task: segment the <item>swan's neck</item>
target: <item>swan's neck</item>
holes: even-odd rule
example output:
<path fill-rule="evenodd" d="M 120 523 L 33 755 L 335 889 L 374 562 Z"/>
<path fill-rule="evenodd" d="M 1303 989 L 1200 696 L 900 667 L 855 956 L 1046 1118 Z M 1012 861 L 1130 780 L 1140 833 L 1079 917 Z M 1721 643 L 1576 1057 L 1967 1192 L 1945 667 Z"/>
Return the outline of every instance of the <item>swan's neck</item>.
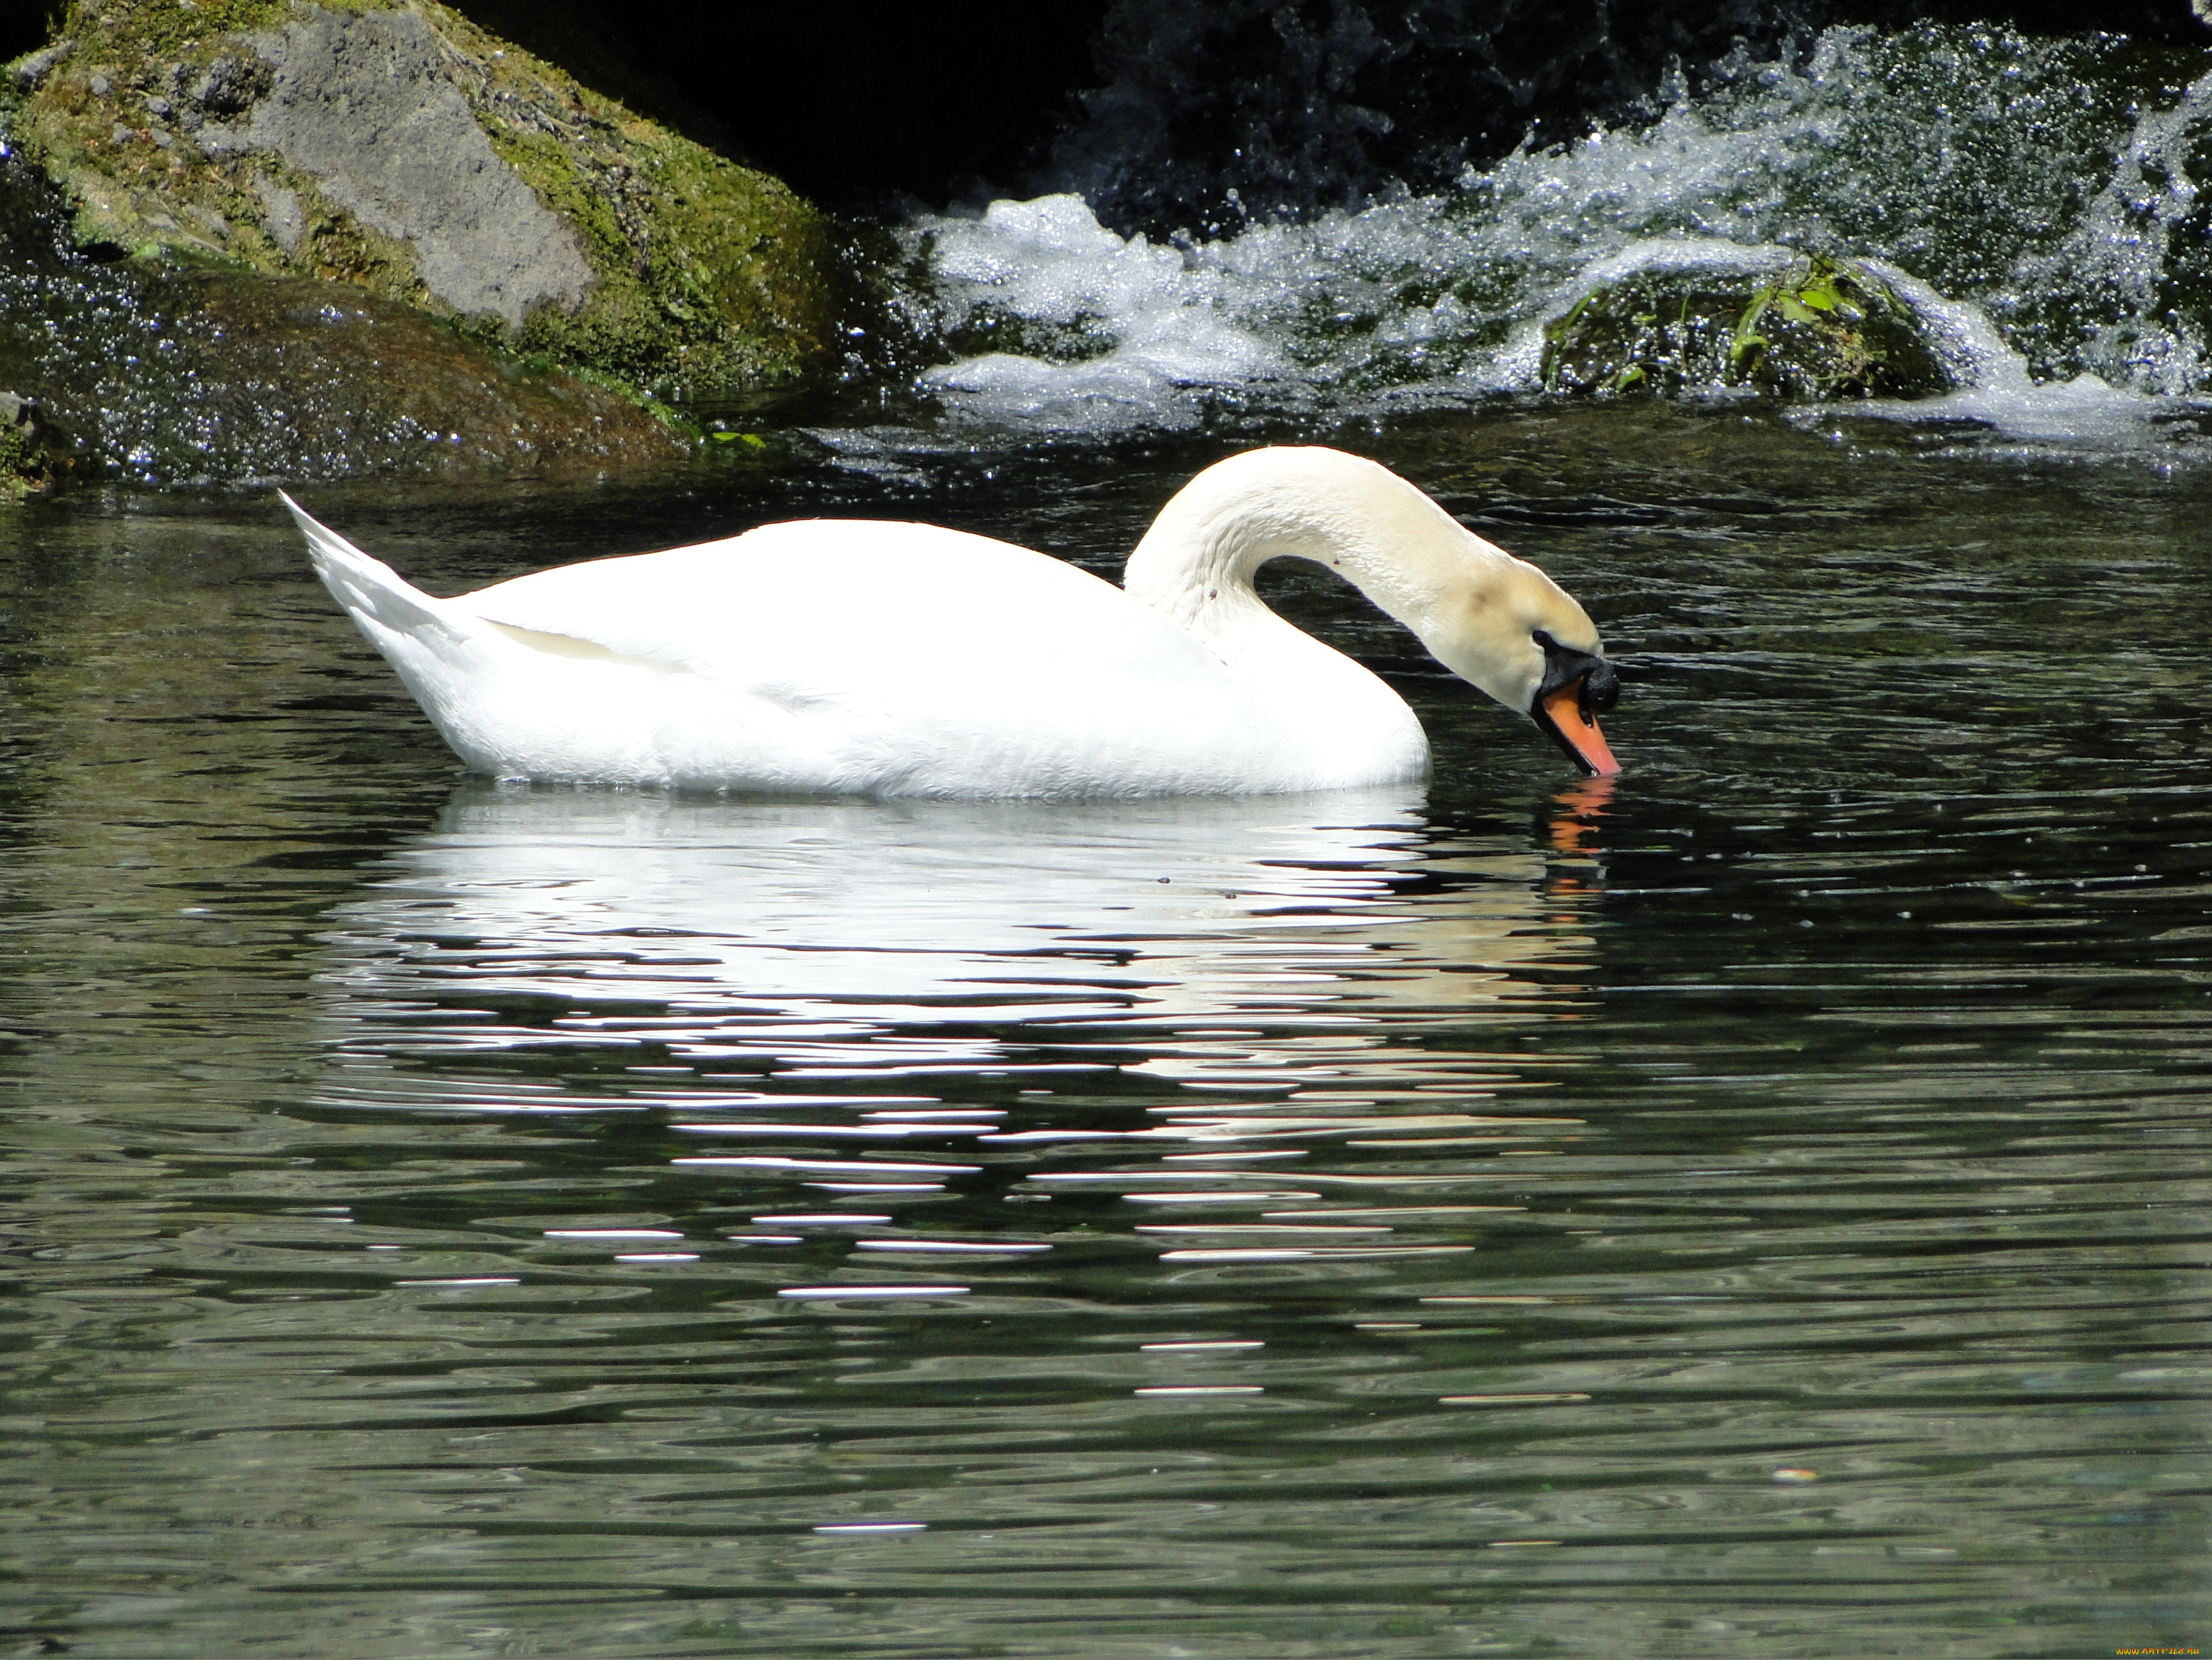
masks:
<path fill-rule="evenodd" d="M 1528 711 L 1548 670 L 1545 637 L 1583 654 L 1599 650 L 1598 633 L 1579 606 L 1540 571 L 1475 536 L 1423 492 L 1373 462 L 1320 447 L 1251 451 L 1207 468 L 1166 506 L 1129 559 L 1124 583 L 1133 597 L 1178 623 L 1267 702 L 1310 713 L 1352 693 L 1351 675 L 1363 676 L 1395 699 L 1371 675 L 1274 616 L 1258 598 L 1253 581 L 1261 565 L 1280 556 L 1308 558 L 1336 571 L 1417 636 L 1445 666 L 1512 710 Z"/>
<path fill-rule="evenodd" d="M 1221 499 L 1203 488 L 1203 482 L 1171 502 L 1129 558 L 1124 585 L 1132 596 L 1178 624 L 1218 659 L 1252 699 L 1254 744 L 1279 747 L 1286 775 L 1310 777 L 1316 787 L 1349 775 L 1414 780 L 1426 773 L 1429 751 L 1419 722 L 1402 698 L 1369 669 L 1278 617 L 1255 591 L 1256 572 L 1271 558 L 1297 556 L 1316 560 L 1348 577 L 1385 610 L 1401 617 L 1419 603 L 1402 575 L 1364 555 L 1352 526 L 1312 513 L 1313 502 Z"/>
<path fill-rule="evenodd" d="M 1234 668 L 1289 648 L 1285 635 L 1310 647 L 1319 643 L 1275 615 L 1257 595 L 1255 581 L 1261 567 L 1275 557 L 1301 557 L 1325 565 L 1351 581 L 1382 611 L 1421 634 L 1434 616 L 1449 575 L 1429 561 L 1408 560 L 1397 537 L 1379 546 L 1374 526 L 1328 503 L 1291 496 L 1276 502 L 1210 499 L 1188 489 L 1164 509 L 1127 562 L 1123 584 L 1131 595 L 1182 625 Z M 1462 538 L 1459 527 L 1424 497 L 1414 498 Z"/>

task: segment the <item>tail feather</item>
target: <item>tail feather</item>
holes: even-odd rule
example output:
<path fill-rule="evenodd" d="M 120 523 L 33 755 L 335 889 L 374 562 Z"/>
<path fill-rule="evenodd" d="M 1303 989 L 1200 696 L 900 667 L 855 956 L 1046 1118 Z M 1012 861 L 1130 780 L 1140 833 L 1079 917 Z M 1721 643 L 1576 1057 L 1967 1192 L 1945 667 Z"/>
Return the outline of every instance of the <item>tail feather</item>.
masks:
<path fill-rule="evenodd" d="M 283 498 L 308 543 L 316 572 L 362 634 L 383 655 L 447 744 L 472 768 L 504 775 L 507 769 L 504 745 L 487 721 L 483 688 L 498 681 L 497 669 L 518 649 L 489 624 L 459 605 L 422 593 L 303 512 L 289 497 Z"/>
<path fill-rule="evenodd" d="M 485 630 L 476 620 L 411 586 L 384 563 L 366 554 L 304 512 L 289 496 L 279 491 L 279 496 L 307 540 L 314 568 L 327 588 L 375 643 L 385 647 L 385 632 L 427 638 L 452 645 L 479 642 Z"/>

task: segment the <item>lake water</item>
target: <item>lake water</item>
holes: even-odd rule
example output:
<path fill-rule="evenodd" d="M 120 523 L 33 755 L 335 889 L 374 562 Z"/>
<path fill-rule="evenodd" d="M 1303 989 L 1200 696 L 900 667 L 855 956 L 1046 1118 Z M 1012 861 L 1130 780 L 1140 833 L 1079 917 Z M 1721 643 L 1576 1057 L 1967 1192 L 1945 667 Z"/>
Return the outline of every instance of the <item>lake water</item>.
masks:
<path fill-rule="evenodd" d="M 467 779 L 321 590 L 266 496 L 77 496 L 0 514 L 8 1224 L 4 1651 L 108 1656 L 1413 1657 L 2094 1656 L 2205 1640 L 2212 785 L 2206 774 L 2211 477 L 2183 423 L 2117 450 L 2019 444 L 1970 424 L 1785 417 L 1766 407 L 1505 403 L 1318 431 L 1390 462 L 1586 602 L 1627 680 L 1607 732 L 1627 770 L 1594 784 L 1319 572 L 1273 581 L 1283 610 L 1390 674 L 1430 727 L 1437 769 L 1426 791 L 1107 806 L 750 801 L 504 787 Z M 594 488 L 331 487 L 307 505 L 434 591 L 811 514 L 929 518 L 1054 550 L 1109 574 L 1161 501 L 1234 441 L 1198 435 L 1030 442 L 848 428 L 790 436 L 787 460 Z"/>

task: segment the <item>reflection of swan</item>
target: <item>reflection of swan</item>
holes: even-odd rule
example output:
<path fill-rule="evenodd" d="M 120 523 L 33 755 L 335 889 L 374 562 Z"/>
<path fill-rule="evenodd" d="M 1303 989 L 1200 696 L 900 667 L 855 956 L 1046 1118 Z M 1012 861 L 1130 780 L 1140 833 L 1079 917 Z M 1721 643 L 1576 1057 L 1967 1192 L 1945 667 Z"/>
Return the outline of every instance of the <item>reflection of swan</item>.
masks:
<path fill-rule="evenodd" d="M 1352 792 L 1298 799 L 1173 799 L 1097 805 L 821 802 L 732 803 L 663 794 L 514 788 L 466 786 L 440 829 L 400 856 L 404 871 L 341 918 L 343 962 L 333 976 L 359 998 L 404 1000 L 518 996 L 567 1005 L 665 1004 L 653 1025 L 678 1056 L 708 1058 L 757 1025 L 791 1035 L 793 1021 L 825 1021 L 824 1043 L 886 1025 L 1115 1020 L 1212 1014 L 1341 1027 L 1394 1010 L 1468 1011 L 1529 987 L 1514 970 L 1582 945 L 1547 921 L 1540 857 L 1525 850 L 1432 852 L 1403 792 Z M 447 1023 L 437 1041 L 471 1043 L 467 1027 Z M 1416 896 L 1398 891 L 1417 866 L 1428 878 Z"/>
<path fill-rule="evenodd" d="M 1607 705 L 1617 684 L 1588 616 L 1541 572 L 1472 535 L 1419 491 L 1376 464 L 1322 448 L 1253 451 L 1209 468 L 1170 502 L 1130 559 L 1125 593 L 1061 561 L 962 532 L 917 525 L 821 520 L 767 526 L 727 542 L 540 572 L 446 601 L 422 593 L 293 507 L 324 580 L 470 766 L 496 776 L 759 790 L 938 796 L 1091 796 L 1300 791 L 1414 781 L 1427 771 L 1427 745 L 1412 710 L 1379 678 L 1277 617 L 1255 595 L 1254 575 L 1270 558 L 1302 556 L 1334 568 L 1413 631 L 1447 666 L 1510 708 L 1528 711 L 1588 772 L 1618 770 L 1589 712 Z"/>

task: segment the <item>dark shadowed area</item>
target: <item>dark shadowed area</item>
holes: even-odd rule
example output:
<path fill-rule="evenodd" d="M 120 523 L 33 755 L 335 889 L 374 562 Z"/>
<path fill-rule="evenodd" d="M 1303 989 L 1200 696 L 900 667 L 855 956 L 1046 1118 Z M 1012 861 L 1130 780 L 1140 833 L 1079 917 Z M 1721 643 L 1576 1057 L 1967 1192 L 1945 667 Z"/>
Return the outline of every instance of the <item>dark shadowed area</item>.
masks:
<path fill-rule="evenodd" d="M 793 185 L 836 205 L 876 204 L 902 192 L 932 203 L 1054 187 L 1081 189 L 1117 223 L 1170 230 L 1220 222 L 1230 187 L 1261 217 L 1356 201 L 1396 181 L 1424 188 L 1448 180 L 1464 163 L 1491 161 L 1530 134 L 1553 143 L 1649 104 L 1672 68 L 1692 81 L 1739 46 L 1762 58 L 1834 25 L 1978 21 L 2052 34 L 2093 27 L 2148 40 L 2197 43 L 2206 31 L 2179 0 L 2130 0 L 2094 11 L 2045 3 L 1905 4 L 1890 0 L 1661 0 L 1652 4 L 1467 0 L 1092 0 L 1044 8 L 1000 3 L 863 9 L 719 6 L 692 0 L 643 0 L 615 11 L 569 1 L 469 0 L 460 9 L 571 66 L 589 60 L 642 102 L 670 104 Z"/>

